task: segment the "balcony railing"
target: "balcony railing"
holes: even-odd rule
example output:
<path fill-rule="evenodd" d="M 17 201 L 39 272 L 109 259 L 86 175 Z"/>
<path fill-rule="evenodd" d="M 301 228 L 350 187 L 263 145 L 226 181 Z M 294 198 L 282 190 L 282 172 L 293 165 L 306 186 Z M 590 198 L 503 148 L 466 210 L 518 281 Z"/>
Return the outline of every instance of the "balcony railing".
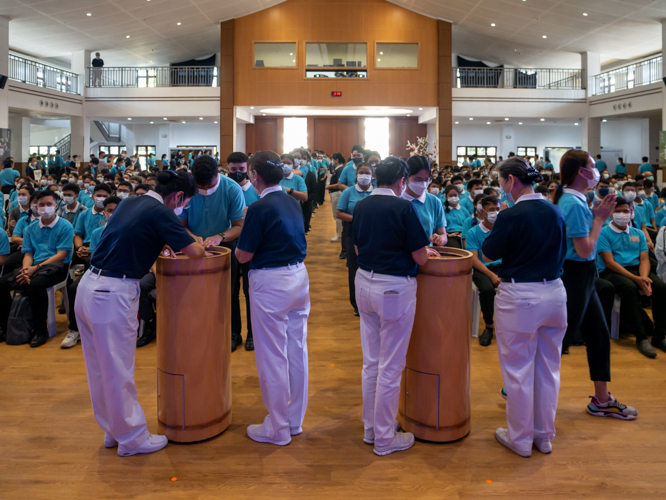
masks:
<path fill-rule="evenodd" d="M 9 78 L 17 81 L 63 92 L 75 94 L 79 94 L 78 81 L 78 76 L 79 75 L 10 54 L 8 55 L 9 69 Z"/>
<path fill-rule="evenodd" d="M 522 68 L 485 68 L 453 67 L 453 88 L 502 88 L 525 89 L 581 89 L 583 80 L 583 69 L 544 69 Z"/>
<path fill-rule="evenodd" d="M 195 67 L 172 67 L 120 67 L 88 68 L 87 87 L 137 87 L 141 88 L 162 87 L 218 87 L 218 68 L 209 66 Z"/>
<path fill-rule="evenodd" d="M 595 76 L 594 81 L 593 95 L 599 95 L 618 91 L 659 82 L 663 76 L 662 68 L 663 64 L 662 56 L 658 56 L 651 59 L 612 70 Z"/>

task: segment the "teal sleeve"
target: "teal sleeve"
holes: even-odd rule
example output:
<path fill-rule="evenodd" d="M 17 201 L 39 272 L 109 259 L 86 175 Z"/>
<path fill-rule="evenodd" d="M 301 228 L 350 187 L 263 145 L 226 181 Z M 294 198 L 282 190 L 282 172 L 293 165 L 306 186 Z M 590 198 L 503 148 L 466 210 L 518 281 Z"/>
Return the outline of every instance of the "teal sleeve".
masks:
<path fill-rule="evenodd" d="M 343 191 L 338 200 L 337 206 L 337 210 L 340 210 L 348 213 L 348 206 L 350 195 L 351 189 L 347 189 Z"/>
<path fill-rule="evenodd" d="M 612 252 L 611 242 L 608 233 L 611 230 L 607 227 L 600 232 L 599 237 L 597 241 L 597 253 L 606 252 Z"/>
<path fill-rule="evenodd" d="M 82 212 L 77 219 L 75 228 L 74 229 L 74 234 L 82 236 L 85 234 L 85 221 L 89 215 L 85 213 L 87 212 Z"/>
<path fill-rule="evenodd" d="M 296 191 L 305 192 L 307 192 L 307 188 L 305 182 L 303 178 L 299 176 L 295 176 L 297 186 Z"/>
<path fill-rule="evenodd" d="M 238 221 L 243 219 L 243 213 L 245 206 L 245 201 L 242 189 L 235 183 L 234 183 L 231 190 L 230 195 L 229 220 L 232 221 Z"/>
<path fill-rule="evenodd" d="M 60 219 L 66 223 L 63 228 L 58 235 L 56 246 L 57 251 L 71 251 L 73 246 L 73 241 L 74 231 L 72 226 L 69 222 L 64 219 Z"/>
<path fill-rule="evenodd" d="M 639 235 L 640 239 L 640 252 L 648 252 L 648 248 L 645 236 L 643 232 L 641 231 Z"/>
<path fill-rule="evenodd" d="M 589 235 L 591 229 L 588 222 L 589 217 L 588 216 L 589 209 L 580 204 L 577 203 L 566 206 L 563 211 L 566 227 L 566 233 L 568 237 L 573 238 L 584 237 Z"/>

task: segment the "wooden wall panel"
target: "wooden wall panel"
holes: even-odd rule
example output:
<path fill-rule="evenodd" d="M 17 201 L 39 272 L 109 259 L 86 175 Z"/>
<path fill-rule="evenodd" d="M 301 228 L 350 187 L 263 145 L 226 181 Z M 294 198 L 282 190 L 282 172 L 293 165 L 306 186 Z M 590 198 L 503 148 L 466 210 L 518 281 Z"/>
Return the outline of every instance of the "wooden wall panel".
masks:
<path fill-rule="evenodd" d="M 444 21 L 437 21 L 438 29 L 438 114 L 437 132 L 438 138 L 437 142 L 438 162 L 445 165 L 450 162 L 454 161 L 452 139 L 452 59 L 451 55 L 452 43 L 452 23 Z"/>
<path fill-rule="evenodd" d="M 427 125 L 418 123 L 418 117 L 396 117 L 395 122 L 395 149 L 392 149 L 393 154 L 397 156 L 407 156 L 408 154 L 406 149 L 408 141 L 412 143 L 416 142 L 417 137 L 425 137 L 427 134 Z"/>
<path fill-rule="evenodd" d="M 356 144 L 364 144 L 363 136 L 362 117 L 344 117 L 340 118 L 318 117 L 313 118 L 314 126 L 314 149 L 324 150 L 329 156 L 336 152 L 340 152 L 347 159 L 351 154 L 351 148 Z"/>
<path fill-rule="evenodd" d="M 235 94 L 234 90 L 235 74 L 234 68 L 235 52 L 235 22 L 233 19 L 221 23 L 220 48 L 220 66 L 221 70 L 219 75 L 220 93 L 220 158 L 224 163 L 227 157 L 234 151 L 234 127 L 235 117 L 234 106 Z"/>
<path fill-rule="evenodd" d="M 281 154 L 282 146 L 278 141 L 279 126 L 277 117 L 256 117 L 254 125 L 246 125 L 246 149 L 251 152 L 270 150 Z"/>
<path fill-rule="evenodd" d="M 352 117 L 348 118 L 339 118 L 340 125 L 339 134 L 339 150 L 347 159 L 351 154 L 351 149 L 356 144 L 364 144 L 365 140 L 361 131 L 360 119 L 356 117 Z"/>

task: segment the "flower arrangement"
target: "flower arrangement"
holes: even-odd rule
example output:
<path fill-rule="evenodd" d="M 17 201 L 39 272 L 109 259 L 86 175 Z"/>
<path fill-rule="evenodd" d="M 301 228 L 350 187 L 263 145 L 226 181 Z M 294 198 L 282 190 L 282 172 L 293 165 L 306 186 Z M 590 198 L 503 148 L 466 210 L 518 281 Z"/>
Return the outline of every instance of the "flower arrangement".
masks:
<path fill-rule="evenodd" d="M 428 148 L 430 144 L 428 140 L 428 136 L 424 137 L 417 137 L 417 141 L 413 144 L 408 140 L 406 150 L 409 151 L 409 156 L 424 156 L 431 161 L 435 161 L 436 157 L 436 147 L 434 147 L 432 152 L 428 153 Z"/>

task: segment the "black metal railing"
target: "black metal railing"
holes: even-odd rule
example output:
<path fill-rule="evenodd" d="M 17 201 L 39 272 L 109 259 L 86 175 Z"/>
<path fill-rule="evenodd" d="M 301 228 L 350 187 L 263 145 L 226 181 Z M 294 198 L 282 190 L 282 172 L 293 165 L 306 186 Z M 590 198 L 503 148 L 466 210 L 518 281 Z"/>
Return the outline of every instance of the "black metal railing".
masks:
<path fill-rule="evenodd" d="M 88 68 L 87 80 L 87 87 L 137 87 L 141 88 L 162 87 L 192 87 L 199 86 L 218 87 L 218 68 L 213 66 L 189 67 L 169 66 L 171 67 L 118 67 Z"/>
<path fill-rule="evenodd" d="M 453 88 L 506 88 L 529 89 L 583 89 L 583 69 L 555 69 L 549 68 L 545 69 L 531 68 L 486 68 L 464 67 L 453 67 Z"/>
<path fill-rule="evenodd" d="M 10 79 L 41 87 L 74 94 L 79 94 L 78 81 L 78 75 L 67 71 L 13 55 L 9 53 L 8 58 Z"/>
<path fill-rule="evenodd" d="M 662 79 L 663 75 L 662 69 L 663 63 L 663 59 L 661 55 L 653 58 L 637 63 L 621 67 L 595 76 L 594 79 L 594 87 L 592 90 L 592 95 L 599 95 L 633 88 L 639 86 L 646 85 L 658 82 Z"/>

